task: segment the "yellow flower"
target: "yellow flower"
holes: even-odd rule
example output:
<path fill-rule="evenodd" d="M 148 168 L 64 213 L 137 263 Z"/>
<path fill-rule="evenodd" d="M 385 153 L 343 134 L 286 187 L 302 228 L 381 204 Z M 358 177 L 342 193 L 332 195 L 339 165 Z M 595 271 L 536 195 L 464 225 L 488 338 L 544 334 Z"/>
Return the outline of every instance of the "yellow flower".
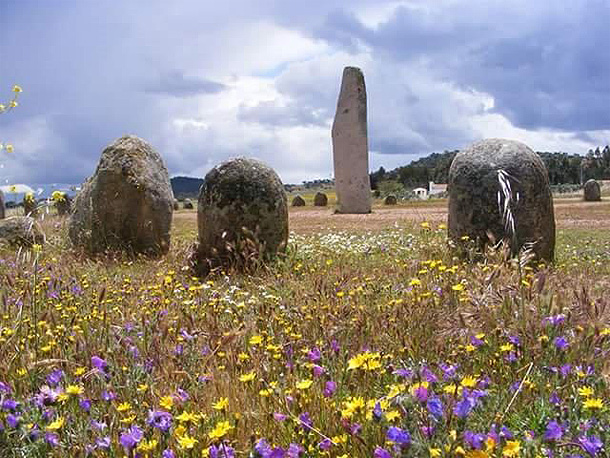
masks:
<path fill-rule="evenodd" d="M 14 152 L 14 148 L 12 144 L 6 144 L 5 147 L 7 153 L 12 153 Z"/>
<path fill-rule="evenodd" d="M 64 417 L 58 417 L 57 419 L 48 425 L 46 429 L 49 431 L 56 431 L 58 430 L 64 425 L 65 421 Z"/>
<path fill-rule="evenodd" d="M 584 408 L 589 409 L 602 409 L 604 406 L 603 400 L 600 398 L 588 398 L 583 402 Z"/>
<path fill-rule="evenodd" d="M 84 367 L 79 367 L 74 371 L 74 375 L 78 377 L 79 376 L 83 375 L 86 371 L 86 368 Z"/>
<path fill-rule="evenodd" d="M 464 289 L 464 285 L 461 283 L 460 283 L 453 285 L 452 288 L 453 291 L 463 291 Z"/>
<path fill-rule="evenodd" d="M 381 367 L 381 361 L 380 363 L 381 355 L 377 352 L 372 353 L 368 351 L 351 358 L 348 362 L 348 370 L 351 370 L 359 368 L 370 371 L 377 369 Z"/>
<path fill-rule="evenodd" d="M 208 434 L 209 438 L 213 440 L 222 438 L 223 437 L 233 428 L 228 421 L 221 421 L 223 422 L 218 422 L 213 430 Z"/>
<path fill-rule="evenodd" d="M 253 381 L 256 377 L 256 373 L 253 371 L 248 373 L 247 373 L 240 376 L 239 379 L 240 381 L 245 383 Z"/>
<path fill-rule="evenodd" d="M 125 412 L 131 410 L 131 404 L 128 402 L 122 402 L 124 403 L 120 403 L 117 407 L 117 411 L 121 412 Z"/>
<path fill-rule="evenodd" d="M 20 93 L 22 92 L 22 88 L 18 85 L 14 85 L 12 91 L 15 93 Z"/>
<path fill-rule="evenodd" d="M 512 343 L 509 343 L 505 344 L 500 347 L 500 351 L 505 352 L 509 352 L 513 350 L 514 349 L 514 345 Z"/>
<path fill-rule="evenodd" d="M 466 376 L 462 379 L 461 384 L 463 387 L 472 388 L 476 386 L 477 382 L 478 382 L 476 378 L 470 376 Z"/>
<path fill-rule="evenodd" d="M 228 407 L 229 403 L 228 398 L 224 397 L 221 397 L 217 402 L 212 405 L 213 409 L 218 410 L 224 410 Z"/>
<path fill-rule="evenodd" d="M 466 453 L 465 458 L 489 458 L 489 454 L 486 452 L 482 450 L 471 450 Z"/>
<path fill-rule="evenodd" d="M 198 441 L 198 440 L 185 434 L 186 435 L 178 436 L 177 439 L 180 448 L 183 449 L 192 449 L 194 446 Z"/>
<path fill-rule="evenodd" d="M 76 396 L 81 395 L 84 391 L 84 390 L 81 386 L 75 385 L 68 385 L 65 390 L 66 394 Z"/>
<path fill-rule="evenodd" d="M 441 449 L 437 448 L 429 448 L 429 453 L 431 458 L 434 458 L 441 457 Z"/>
<path fill-rule="evenodd" d="M 430 224 L 427 222 L 425 221 L 420 224 L 421 228 L 425 229 L 429 229 L 430 228 Z"/>
<path fill-rule="evenodd" d="M 520 452 L 520 445 L 519 441 L 507 441 L 506 444 L 502 450 L 502 456 L 510 458 L 514 457 L 518 457 Z"/>
<path fill-rule="evenodd" d="M 173 406 L 173 397 L 171 396 L 164 396 L 162 397 L 161 397 L 159 402 L 160 406 L 167 410 L 171 410 Z"/>
<path fill-rule="evenodd" d="M 157 446 L 158 442 L 154 439 L 150 439 L 148 442 L 145 438 L 137 445 L 137 450 L 141 452 L 150 452 L 154 450 Z"/>
<path fill-rule="evenodd" d="M 310 388 L 313 383 L 313 380 L 309 379 L 305 379 L 305 380 L 300 381 L 296 384 L 296 388 L 300 390 L 306 390 Z"/>
<path fill-rule="evenodd" d="M 581 396 L 585 397 L 589 397 L 593 395 L 594 394 L 594 390 L 591 387 L 585 386 L 578 389 L 578 394 Z"/>
<path fill-rule="evenodd" d="M 180 422 L 187 423 L 191 423 L 195 424 L 199 421 L 200 417 L 199 415 L 185 411 L 176 417 L 176 419 Z"/>
<path fill-rule="evenodd" d="M 262 336 L 258 335 L 254 335 L 256 336 L 252 336 L 249 341 L 249 344 L 253 346 L 259 345 L 261 344 L 263 340 Z"/>

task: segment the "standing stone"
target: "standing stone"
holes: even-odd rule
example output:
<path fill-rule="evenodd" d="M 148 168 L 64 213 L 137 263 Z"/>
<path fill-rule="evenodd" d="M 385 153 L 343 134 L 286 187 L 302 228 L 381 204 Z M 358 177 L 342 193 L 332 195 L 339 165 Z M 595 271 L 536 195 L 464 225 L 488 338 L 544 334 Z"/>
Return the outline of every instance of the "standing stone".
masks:
<path fill-rule="evenodd" d="M 0 191 L 0 219 L 4 219 L 5 217 L 5 202 L 4 195 L 2 191 Z"/>
<path fill-rule="evenodd" d="M 192 201 L 189 199 L 185 199 L 183 204 L 183 208 L 186 209 L 194 209 L 194 205 Z"/>
<path fill-rule="evenodd" d="M 237 158 L 225 162 L 215 167 L 207 174 L 201 187 L 198 202 L 198 246 L 195 253 L 195 263 L 201 272 L 206 272 L 215 266 L 236 265 L 250 255 L 268 259 L 286 248 L 288 236 L 288 210 L 287 197 L 282 183 L 276 172 L 265 164 L 257 160 L 246 158 Z"/>
<path fill-rule="evenodd" d="M 342 82 L 332 129 L 332 136 L 335 182 L 335 186 L 337 197 L 337 213 L 369 213 L 371 209 L 371 193 L 369 173 L 367 129 L 367 102 L 366 91 L 363 73 L 358 67 L 346 67 L 343 72 Z"/>
<path fill-rule="evenodd" d="M 590 179 L 585 183 L 584 188 L 584 201 L 601 201 L 601 189 L 599 184 L 595 179 Z"/>
<path fill-rule="evenodd" d="M 395 195 L 388 195 L 384 200 L 384 204 L 387 205 L 396 205 L 397 203 L 397 199 Z"/>
<path fill-rule="evenodd" d="M 104 251 L 108 249 L 128 249 L 137 253 L 154 254 L 165 253 L 169 250 L 171 225 L 174 199 L 167 170 L 159 153 L 143 140 L 134 136 L 124 136 L 105 148 L 94 175 L 88 179 L 75 199 L 69 225 L 69 235 L 74 245 L 79 246 L 92 253 Z"/>
<path fill-rule="evenodd" d="M 328 198 L 326 194 L 321 192 L 317 192 L 314 197 L 314 206 L 327 206 L 328 202 Z"/>
<path fill-rule="evenodd" d="M 546 167 L 537 154 L 524 144 L 516 141 L 500 139 L 489 139 L 474 143 L 464 151 L 457 154 L 450 167 L 448 188 L 449 196 L 449 235 L 459 245 L 465 236 L 477 242 L 479 248 L 483 249 L 488 243 L 495 243 L 504 240 L 509 241 L 513 256 L 524 246 L 531 247 L 537 259 L 552 261 L 554 257 L 555 227 L 553 204 Z"/>
<path fill-rule="evenodd" d="M 43 244 L 45 240 L 44 235 L 40 226 L 34 219 L 28 216 L 14 216 L 0 220 L 0 245 L 19 246 L 25 246 L 29 247 L 35 244 Z"/>
<path fill-rule="evenodd" d="M 306 204 L 306 203 L 302 196 L 298 195 L 294 197 L 292 201 L 292 206 L 294 207 L 298 207 L 305 206 Z"/>

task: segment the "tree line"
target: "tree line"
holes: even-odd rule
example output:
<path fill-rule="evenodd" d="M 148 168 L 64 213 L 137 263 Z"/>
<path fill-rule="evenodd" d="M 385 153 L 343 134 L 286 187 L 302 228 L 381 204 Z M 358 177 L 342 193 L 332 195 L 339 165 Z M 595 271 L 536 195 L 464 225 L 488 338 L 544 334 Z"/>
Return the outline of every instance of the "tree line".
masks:
<path fill-rule="evenodd" d="M 571 184 L 580 184 L 589 179 L 610 180 L 610 146 L 606 145 L 602 150 L 599 146 L 594 150 L 590 149 L 585 156 L 560 152 L 537 152 L 545 164 L 547 168 L 551 185 Z M 381 182 L 393 181 L 401 184 L 406 188 L 427 187 L 430 181 L 437 183 L 447 183 L 450 165 L 459 150 L 454 150 L 441 153 L 433 153 L 426 157 L 418 159 L 407 165 L 388 171 L 381 167 L 376 171 L 370 174 L 371 185 L 372 189 L 378 189 Z"/>

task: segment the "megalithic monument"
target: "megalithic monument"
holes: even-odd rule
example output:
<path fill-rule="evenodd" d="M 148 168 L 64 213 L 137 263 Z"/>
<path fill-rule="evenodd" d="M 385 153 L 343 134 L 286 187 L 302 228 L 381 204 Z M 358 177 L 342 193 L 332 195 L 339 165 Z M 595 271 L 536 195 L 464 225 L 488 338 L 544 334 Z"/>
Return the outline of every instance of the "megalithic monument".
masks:
<path fill-rule="evenodd" d="M 336 112 L 332 129 L 332 137 L 335 185 L 337 200 L 337 213 L 371 213 L 371 193 L 369 173 L 367 129 L 367 98 L 363 72 L 357 67 L 345 67 L 343 73 L 341 87 Z"/>

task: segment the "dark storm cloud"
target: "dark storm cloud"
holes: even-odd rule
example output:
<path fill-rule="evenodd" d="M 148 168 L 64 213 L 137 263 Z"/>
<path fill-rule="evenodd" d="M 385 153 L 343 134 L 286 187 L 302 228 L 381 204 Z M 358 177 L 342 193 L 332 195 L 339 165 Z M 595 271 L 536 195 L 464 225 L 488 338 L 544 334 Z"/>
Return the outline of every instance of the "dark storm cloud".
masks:
<path fill-rule="evenodd" d="M 472 88 L 492 95 L 495 100 L 495 111 L 505 116 L 517 126 L 529 129 L 546 128 L 569 130 L 597 130 L 610 128 L 610 48 L 607 44 L 610 19 L 610 3 L 604 0 L 526 3 L 520 2 L 430 2 L 426 5 L 397 7 L 388 20 L 375 27 L 367 27 L 348 12 L 340 10 L 328 15 L 324 26 L 312 33 L 350 51 L 356 43 L 370 47 L 372 55 L 384 54 L 398 61 L 407 63 L 426 62 L 429 73 L 457 83 L 463 88 Z"/>

